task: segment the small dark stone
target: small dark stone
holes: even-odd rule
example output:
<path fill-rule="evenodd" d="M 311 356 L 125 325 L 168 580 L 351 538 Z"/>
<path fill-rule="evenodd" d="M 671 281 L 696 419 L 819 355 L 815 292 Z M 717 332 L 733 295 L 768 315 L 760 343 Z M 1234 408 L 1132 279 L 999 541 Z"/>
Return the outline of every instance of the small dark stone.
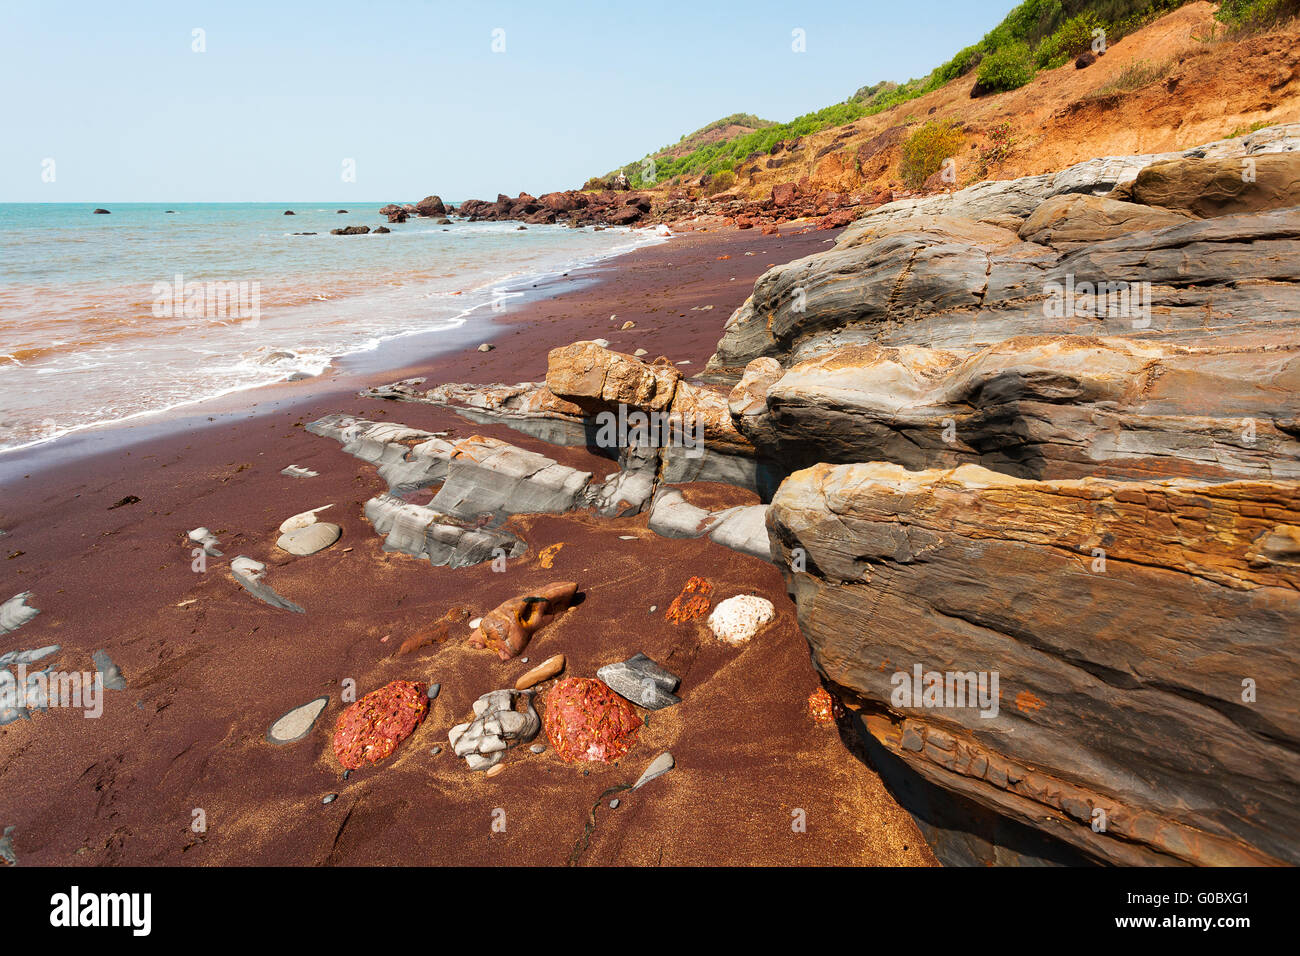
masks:
<path fill-rule="evenodd" d="M 131 504 L 138 503 L 141 499 L 134 495 L 128 495 L 109 507 L 108 510 L 113 510 Z"/>

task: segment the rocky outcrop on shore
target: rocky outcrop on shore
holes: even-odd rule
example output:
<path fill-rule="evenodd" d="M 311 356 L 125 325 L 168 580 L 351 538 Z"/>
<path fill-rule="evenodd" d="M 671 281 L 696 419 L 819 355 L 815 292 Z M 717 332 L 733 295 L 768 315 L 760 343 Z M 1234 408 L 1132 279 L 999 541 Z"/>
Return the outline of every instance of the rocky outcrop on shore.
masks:
<path fill-rule="evenodd" d="M 1179 153 L 1094 159 L 1053 175 L 982 184 L 950 195 L 890 203 L 853 222 L 830 250 L 769 270 L 730 319 L 705 374 L 691 382 L 669 361 L 644 362 L 585 341 L 551 352 L 546 382 L 479 387 L 398 382 L 371 394 L 449 407 L 474 420 L 502 422 L 547 440 L 599 448 L 622 467 L 605 485 L 628 481 L 658 534 L 699 536 L 770 558 L 782 569 L 815 665 L 850 716 L 844 719 L 912 808 L 938 856 L 958 863 L 1088 860 L 1113 863 L 1259 864 L 1300 862 L 1294 795 L 1300 785 L 1300 654 L 1300 296 L 1300 127 L 1291 125 Z M 677 449 L 594 438 L 602 420 L 633 413 L 678 417 L 700 429 L 704 453 L 688 464 Z M 772 503 L 709 513 L 684 495 L 691 480 L 723 481 L 755 490 Z"/>
<path fill-rule="evenodd" d="M 730 411 L 760 456 L 804 467 L 783 481 L 767 514 L 774 557 L 783 568 L 816 664 L 872 745 L 897 760 L 900 774 L 1111 863 L 1297 863 L 1293 793 L 1300 782 L 1300 711 L 1293 704 L 1300 616 L 1300 346 L 1297 341 L 1300 220 L 1298 129 L 1290 126 L 1178 155 L 1093 160 L 1052 176 L 984 185 L 946 197 L 882 207 L 844 231 L 834 249 L 769 271 L 730 321 L 708 370 L 713 380 L 735 382 Z M 1271 170 L 1262 189 L 1220 188 L 1221 203 L 1191 201 L 1224 167 Z M 971 850 L 971 835 L 927 830 L 937 852 L 973 862 L 1003 849 Z M 981 708 L 973 680 L 1001 679 Z M 971 697 L 954 703 L 954 683 Z"/>
<path fill-rule="evenodd" d="M 457 212 L 471 221 L 517 220 L 527 224 L 565 223 L 571 226 L 600 225 L 612 226 L 640 224 L 651 210 L 652 202 L 648 194 L 612 191 L 592 192 L 569 190 L 544 194 L 538 198 L 523 192 L 513 198 L 499 194 L 495 201 L 469 199 L 461 203 Z"/>

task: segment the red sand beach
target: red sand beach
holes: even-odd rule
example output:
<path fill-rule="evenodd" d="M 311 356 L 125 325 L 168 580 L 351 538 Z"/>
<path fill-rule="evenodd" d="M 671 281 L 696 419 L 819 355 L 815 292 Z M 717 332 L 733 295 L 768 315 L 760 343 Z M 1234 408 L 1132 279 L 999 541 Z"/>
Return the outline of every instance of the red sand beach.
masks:
<path fill-rule="evenodd" d="M 62 645 L 42 666 L 89 671 L 92 651 L 105 648 L 122 670 L 128 689 L 107 692 L 102 718 L 58 708 L 0 727 L 0 828 L 9 826 L 22 865 L 181 864 L 785 864 L 933 865 L 918 828 L 836 730 L 809 717 L 808 696 L 820 686 L 777 568 L 707 541 L 664 539 L 646 530 L 646 515 L 609 521 L 586 514 L 515 516 L 506 525 L 529 543 L 503 574 L 485 564 L 453 571 L 384 550 L 361 508 L 385 487 L 373 468 L 302 425 L 339 411 L 463 436 L 487 434 L 603 475 L 615 466 L 580 449 L 550 446 L 502 426 L 477 425 L 440 408 L 359 398 L 357 389 L 415 375 L 437 382 L 510 383 L 543 378 L 548 350 L 580 339 L 609 338 L 612 348 L 690 361 L 683 372 L 701 371 L 727 318 L 767 267 L 825 249 L 825 231 L 782 237 L 730 232 L 685 235 L 560 280 L 541 298 L 493 319 L 490 353 L 472 346 L 429 358 L 422 337 L 404 338 L 310 380 L 239 393 L 177 415 L 0 457 L 0 600 L 27 590 L 40 615 L 4 639 L 0 651 Z M 681 705 L 650 713 L 631 751 L 616 763 L 564 763 L 551 751 L 512 750 L 494 777 L 470 772 L 448 746 L 447 731 L 470 716 L 470 704 L 556 652 L 567 655 L 566 676 L 594 677 L 597 668 L 640 651 L 681 676 Z M 330 743 L 348 678 L 362 695 L 397 679 L 442 685 L 422 725 L 386 760 L 344 776 Z M 476 618 L 515 594 L 562 579 L 576 581 L 583 599 L 533 636 L 526 664 L 467 647 L 468 625 L 454 622 L 443 642 L 398 657 L 398 646 L 457 606 Z M 775 602 L 778 619 L 742 648 L 722 644 L 699 621 L 671 624 L 663 613 L 692 574 L 713 582 L 715 599 L 755 593 Z M 277 526 L 288 515 L 332 503 L 328 518 L 342 527 L 342 540 L 318 554 L 296 558 L 276 549 Z M 238 587 L 228 569 L 237 554 L 267 562 L 269 584 L 307 613 L 271 609 Z M 331 700 L 310 734 L 278 747 L 264 739 L 269 725 L 288 710 L 324 694 Z M 210 527 L 225 554 L 195 573 L 185 532 Z M 671 750 L 677 768 L 635 792 L 602 793 L 633 780 L 662 752 Z M 727 504 L 757 500 L 737 489 L 701 485 L 689 493 Z M 320 472 L 308 480 L 280 475 L 292 463 Z"/>

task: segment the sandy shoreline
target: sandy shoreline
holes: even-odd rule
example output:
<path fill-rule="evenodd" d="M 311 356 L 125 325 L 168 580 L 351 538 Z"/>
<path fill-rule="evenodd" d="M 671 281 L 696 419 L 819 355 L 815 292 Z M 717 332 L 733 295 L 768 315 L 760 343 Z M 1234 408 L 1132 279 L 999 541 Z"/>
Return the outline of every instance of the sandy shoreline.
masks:
<path fill-rule="evenodd" d="M 807 696 L 819 686 L 779 573 L 769 564 L 703 541 L 663 539 L 646 530 L 646 516 L 604 521 L 588 514 L 517 516 L 507 524 L 530 545 L 503 575 L 484 565 L 452 571 L 384 551 L 360 508 L 385 486 L 369 466 L 300 427 L 324 414 L 342 412 L 466 436 L 488 434 L 587 470 L 608 471 L 613 465 L 582 450 L 545 445 L 502 426 L 477 426 L 445 410 L 359 398 L 361 387 L 414 376 L 437 382 L 510 383 L 543 378 L 549 348 L 599 336 L 623 352 L 643 348 L 701 371 L 727 318 L 767 267 L 825 249 L 828 232 L 781 237 L 731 232 L 686 235 L 577 272 L 474 332 L 471 344 L 430 357 L 413 335 L 341 362 L 318 378 L 229 395 L 182 415 L 0 456 L 0 599 L 25 590 L 42 614 L 4 639 L 2 650 L 63 646 L 44 662 L 62 670 L 88 670 L 92 651 L 106 648 L 125 674 L 127 690 L 108 693 L 101 719 L 56 710 L 0 727 L 0 827 L 15 826 L 14 845 L 21 864 L 568 863 L 601 792 L 634 779 L 660 752 L 671 750 L 678 768 L 610 810 L 602 803 L 580 862 L 614 864 L 932 864 L 917 827 L 835 730 L 808 717 Z M 529 666 L 463 647 L 468 627 L 453 624 L 448 640 L 408 656 L 393 656 L 403 640 L 460 604 L 477 616 L 522 590 L 565 579 L 577 581 L 586 599 L 539 633 L 527 651 L 534 662 L 563 651 L 569 676 L 593 676 L 597 667 L 642 651 L 682 676 L 681 705 L 654 713 L 632 752 L 616 765 L 563 763 L 551 753 L 512 752 L 499 776 L 472 774 L 449 752 L 446 734 L 481 693 L 511 684 Z M 329 743 L 347 677 L 364 693 L 397 678 L 442 684 L 425 722 L 391 759 L 343 778 Z M 743 650 L 721 645 L 699 623 L 669 624 L 662 612 L 693 573 L 713 581 L 716 599 L 749 592 L 774 600 L 779 619 Z M 320 554 L 297 559 L 275 549 L 276 525 L 290 514 L 329 503 L 344 539 Z M 245 594 L 229 576 L 228 561 L 239 554 L 267 563 L 272 586 L 307 610 L 301 615 L 271 609 Z M 266 730 L 283 712 L 322 694 L 331 702 L 307 738 L 282 748 L 265 742 Z M 184 532 L 201 524 L 217 533 L 224 553 L 202 573 L 192 572 Z M 711 485 L 694 491 L 720 501 L 748 501 L 741 491 Z M 320 472 L 309 480 L 281 476 L 290 463 Z M 558 544 L 551 567 L 541 567 L 541 549 Z M 506 831 L 491 829 L 497 807 L 506 812 Z M 206 833 L 190 828 L 195 810 L 204 811 Z M 791 828 L 797 810 L 807 819 L 806 833 Z M 109 510 L 128 495 L 140 501 Z"/>

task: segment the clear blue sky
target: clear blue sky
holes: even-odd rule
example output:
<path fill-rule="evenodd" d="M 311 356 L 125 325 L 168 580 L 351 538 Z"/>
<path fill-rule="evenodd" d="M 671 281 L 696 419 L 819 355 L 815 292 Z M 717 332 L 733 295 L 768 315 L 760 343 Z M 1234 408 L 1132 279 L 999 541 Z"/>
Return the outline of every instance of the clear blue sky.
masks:
<path fill-rule="evenodd" d="M 623 2 L 449 3 L 414 0 L 247 2 L 1 0 L 0 57 L 9 80 L 0 114 L 0 202 L 413 200 L 433 191 L 449 200 L 575 187 L 730 112 L 748 112 L 780 121 L 845 99 L 863 84 L 922 75 L 994 26 L 1017 0 L 935 0 L 832 2 Z M 792 30 L 805 30 L 807 52 L 792 53 Z M 344 159 L 355 160 L 356 182 L 341 180 Z M 207 52 L 192 52 L 195 28 L 203 29 Z M 491 50 L 496 28 L 505 30 L 505 52 Z M 41 180 L 45 159 L 55 160 L 53 183 Z"/>

